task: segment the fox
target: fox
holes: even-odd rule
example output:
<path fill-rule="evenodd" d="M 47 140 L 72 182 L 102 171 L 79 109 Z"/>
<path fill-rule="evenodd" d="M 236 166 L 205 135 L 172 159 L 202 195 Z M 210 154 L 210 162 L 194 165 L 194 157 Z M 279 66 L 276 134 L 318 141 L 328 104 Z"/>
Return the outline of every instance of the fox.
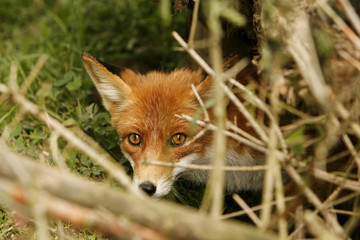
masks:
<path fill-rule="evenodd" d="M 155 198 L 161 198 L 169 194 L 175 181 L 180 177 L 196 184 L 206 184 L 209 175 L 208 171 L 184 168 L 177 166 L 176 163 L 188 164 L 209 165 L 213 154 L 212 146 L 213 138 L 213 131 L 206 131 L 196 139 L 194 138 L 203 128 L 199 126 L 191 127 L 191 122 L 178 116 L 194 116 L 202 106 L 197 97 L 196 92 L 203 102 L 209 102 L 213 97 L 215 90 L 212 77 L 204 74 L 202 70 L 192 70 L 185 68 L 179 68 L 170 72 L 150 71 L 144 74 L 137 73 L 127 68 L 123 68 L 104 62 L 85 52 L 81 56 L 84 67 L 95 85 L 102 99 L 102 103 L 111 116 L 111 124 L 119 134 L 121 151 L 130 163 L 133 170 L 133 182 L 138 189 Z M 227 166 L 243 166 L 264 165 L 265 157 L 247 146 L 233 139 L 228 137 L 226 143 L 226 154 L 225 161 Z M 252 172 L 225 172 L 225 192 L 234 193 L 243 190 L 262 191 L 264 176 L 263 170 Z M 249 133 L 253 132 L 243 115 L 239 111 L 232 101 L 228 101 L 226 110 L 227 116 L 236 126 Z M 209 108 L 210 123 L 214 117 Z M 152 164 L 150 162 L 159 162 L 165 164 Z M 198 119 L 203 120 L 204 115 Z M 169 166 L 165 166 L 167 162 Z"/>

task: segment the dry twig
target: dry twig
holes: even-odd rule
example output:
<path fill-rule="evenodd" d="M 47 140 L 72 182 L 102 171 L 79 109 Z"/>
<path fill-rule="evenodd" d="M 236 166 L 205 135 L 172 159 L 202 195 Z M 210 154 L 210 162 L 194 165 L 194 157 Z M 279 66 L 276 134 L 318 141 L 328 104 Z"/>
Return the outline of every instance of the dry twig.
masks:
<path fill-rule="evenodd" d="M 45 206 L 48 210 L 54 209 L 47 213 L 54 217 L 67 218 L 77 224 L 86 224 L 87 222 L 100 224 L 95 227 L 114 228 L 110 231 L 118 232 L 121 227 L 124 231 L 133 230 L 136 232 L 137 224 L 148 230 L 137 233 L 146 235 L 149 229 L 153 232 L 161 233 L 166 238 L 189 239 L 221 239 L 232 238 L 235 236 L 240 236 L 244 239 L 275 239 L 272 233 L 258 233 L 253 227 L 243 225 L 239 223 L 219 221 L 208 217 L 198 212 L 178 206 L 172 203 L 141 198 L 129 193 L 117 191 L 110 189 L 103 184 L 91 182 L 66 172 L 61 172 L 56 169 L 45 166 L 33 161 L 20 156 L 8 150 L 2 143 L 0 146 L 0 161 L 1 165 L 0 172 L 1 179 L 0 190 L 8 195 L 14 201 L 25 206 L 27 205 L 27 191 L 26 186 L 32 181 L 31 178 L 25 183 L 17 182 L 17 176 L 11 169 L 9 164 L 5 159 L 9 158 L 17 162 L 26 169 L 37 182 L 40 190 L 39 198 L 45 201 Z M 130 222 L 129 229 L 123 224 L 121 219 L 128 219 Z M 106 222 L 100 221 L 104 215 Z M 6 184 L 9 180 L 12 184 Z M 76 211 L 77 215 L 70 210 Z M 82 206 L 76 206 L 72 204 L 77 204 Z M 87 209 L 91 209 L 90 213 Z M 105 223 L 109 223 L 108 227 Z"/>

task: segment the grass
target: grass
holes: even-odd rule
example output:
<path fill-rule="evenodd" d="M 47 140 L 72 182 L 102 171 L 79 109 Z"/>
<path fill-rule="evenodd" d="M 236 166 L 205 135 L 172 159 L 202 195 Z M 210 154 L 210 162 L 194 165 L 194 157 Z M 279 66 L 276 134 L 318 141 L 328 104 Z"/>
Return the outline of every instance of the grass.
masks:
<path fill-rule="evenodd" d="M 0 70 L 0 82 L 7 83 L 9 77 L 10 65 L 12 61 L 18 66 L 19 72 L 18 84 L 22 83 L 39 57 L 44 54 L 49 56 L 48 60 L 27 93 L 28 98 L 42 107 L 55 118 L 68 127 L 77 125 L 108 149 L 115 158 L 123 162 L 117 143 L 117 135 L 109 124 L 109 115 L 102 107 L 93 84 L 83 68 L 80 56 L 83 51 L 87 51 L 100 58 L 112 62 L 120 62 L 135 61 L 154 69 L 169 70 L 180 64 L 181 54 L 172 51 L 175 43 L 170 34 L 172 27 L 182 25 L 181 16 L 177 16 L 172 26 L 165 27 L 159 15 L 157 4 L 146 1 L 90 1 L 28 1 L 24 0 L 15 2 L 10 0 L 3 3 L 8 7 L 0 9 L 0 57 L 1 61 Z M 13 129 L 11 137 L 15 150 L 25 151 L 45 143 L 50 134 L 45 127 L 34 119 L 28 118 Z M 13 119 L 16 109 L 10 103 L 4 102 L 0 106 L 0 130 Z M 72 151 L 70 158 L 74 158 L 76 154 Z M 36 150 L 32 149 L 33 155 L 36 156 Z"/>
<path fill-rule="evenodd" d="M 46 63 L 26 93 L 26 97 L 48 112 L 53 117 L 68 127 L 79 127 L 103 146 L 120 163 L 124 165 L 126 170 L 130 173 L 130 166 L 122 155 L 118 145 L 118 136 L 109 123 L 110 116 L 102 106 L 92 82 L 83 68 L 81 61 L 81 53 L 85 51 L 109 62 L 123 63 L 126 67 L 141 66 L 145 69 L 157 69 L 167 71 L 181 64 L 183 53 L 175 52 L 173 48 L 177 45 L 171 36 L 171 31 L 175 30 L 184 29 L 186 11 L 172 16 L 171 21 L 165 24 L 159 13 L 159 5 L 147 0 L 133 1 L 104 0 L 55 1 L 39 0 L 35 1 L 25 0 L 16 1 L 10 0 L 3 0 L 0 10 L 0 83 L 8 83 L 12 62 L 18 67 L 18 75 L 17 84 L 22 84 L 39 58 L 44 55 L 48 56 Z M 49 140 L 50 134 L 49 129 L 33 117 L 27 116 L 12 126 L 9 142 L 13 150 L 37 159 L 50 154 Z M 59 140 L 60 151 L 65 159 L 70 170 L 83 176 L 101 180 L 105 179 L 106 175 L 104 171 L 75 149 L 69 148 L 66 143 Z M 0 134 L 4 132 L 4 127 L 17 118 L 17 107 L 6 101 L 0 101 Z M 0 238 L 7 238 L 12 234 L 18 233 L 13 222 L 9 220 L 6 211 L 1 210 L 0 227 Z M 83 237 L 87 239 L 97 239 L 91 234 L 85 233 Z"/>

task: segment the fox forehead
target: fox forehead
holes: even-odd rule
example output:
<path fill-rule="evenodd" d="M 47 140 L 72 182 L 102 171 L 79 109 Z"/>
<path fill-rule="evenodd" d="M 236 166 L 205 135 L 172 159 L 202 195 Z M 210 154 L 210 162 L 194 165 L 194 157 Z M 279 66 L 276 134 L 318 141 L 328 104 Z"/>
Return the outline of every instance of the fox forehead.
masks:
<path fill-rule="evenodd" d="M 193 116 L 199 107 L 191 87 L 192 84 L 197 85 L 203 78 L 200 72 L 195 72 L 184 69 L 180 69 L 169 73 L 151 72 L 146 75 L 126 75 L 126 73 L 120 76 L 131 88 L 132 93 L 127 100 L 126 107 L 117 113 L 113 115 L 113 124 L 117 129 L 120 135 L 134 131 L 140 133 L 144 133 L 159 134 L 168 137 L 169 134 L 173 134 L 177 132 L 187 132 L 189 127 L 189 122 L 174 116 L 184 114 Z"/>

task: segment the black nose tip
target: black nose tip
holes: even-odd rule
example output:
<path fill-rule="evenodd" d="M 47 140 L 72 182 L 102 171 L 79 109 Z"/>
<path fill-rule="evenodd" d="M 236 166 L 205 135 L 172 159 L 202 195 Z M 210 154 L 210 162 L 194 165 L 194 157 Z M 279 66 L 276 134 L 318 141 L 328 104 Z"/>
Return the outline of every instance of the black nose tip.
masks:
<path fill-rule="evenodd" d="M 145 183 L 141 183 L 139 186 L 140 188 L 150 196 L 152 196 L 156 191 L 156 187 L 153 183 L 149 182 L 143 182 Z"/>

